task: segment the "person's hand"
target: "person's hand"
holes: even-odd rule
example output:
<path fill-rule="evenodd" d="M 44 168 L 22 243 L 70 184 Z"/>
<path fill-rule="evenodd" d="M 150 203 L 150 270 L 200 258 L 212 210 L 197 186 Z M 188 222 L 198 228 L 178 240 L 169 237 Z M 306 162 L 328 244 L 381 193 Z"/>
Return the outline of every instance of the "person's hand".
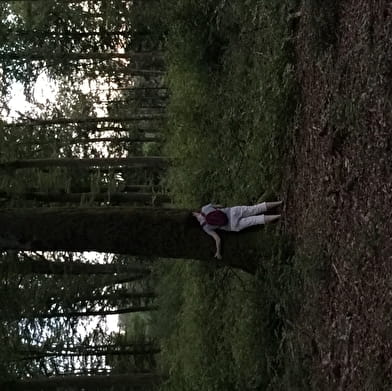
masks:
<path fill-rule="evenodd" d="M 218 252 L 216 252 L 214 256 L 216 258 L 219 260 L 223 259 L 222 258 L 221 254 Z"/>

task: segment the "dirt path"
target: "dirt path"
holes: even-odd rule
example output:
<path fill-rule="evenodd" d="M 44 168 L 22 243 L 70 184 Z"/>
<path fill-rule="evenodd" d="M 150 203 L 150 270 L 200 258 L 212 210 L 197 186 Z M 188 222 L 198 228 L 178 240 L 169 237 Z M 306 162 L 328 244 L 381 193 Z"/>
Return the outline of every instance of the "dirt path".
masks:
<path fill-rule="evenodd" d="M 338 38 L 329 48 L 319 48 L 315 42 L 314 15 L 304 8 L 299 24 L 297 37 L 298 77 L 302 92 L 303 105 L 294 144 L 294 156 L 286 182 L 288 187 L 286 204 L 287 226 L 295 238 L 300 252 L 313 256 L 314 262 L 325 258 L 330 277 L 311 306 L 318 309 L 318 321 L 312 321 L 305 316 L 298 327 L 305 329 L 312 342 L 312 359 L 314 382 L 319 390 L 377 390 L 390 389 L 392 382 L 392 3 L 388 0 L 343 0 L 336 14 Z"/>

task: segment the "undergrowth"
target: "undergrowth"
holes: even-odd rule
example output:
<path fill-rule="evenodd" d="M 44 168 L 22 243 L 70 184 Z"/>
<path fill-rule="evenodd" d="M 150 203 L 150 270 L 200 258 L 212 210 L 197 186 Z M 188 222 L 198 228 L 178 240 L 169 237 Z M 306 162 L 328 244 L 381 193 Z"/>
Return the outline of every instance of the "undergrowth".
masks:
<path fill-rule="evenodd" d="M 294 74 L 293 34 L 290 16 L 296 9 L 296 1 L 287 0 L 278 4 L 253 0 L 242 2 L 214 1 L 170 0 L 165 15 L 169 31 L 167 41 L 168 84 L 171 93 L 166 136 L 165 152 L 173 162 L 166 181 L 177 206 L 195 208 L 212 201 L 228 205 L 253 203 L 271 197 L 279 197 L 283 167 L 287 162 L 298 98 Z M 289 256 L 286 249 L 277 246 L 274 257 L 260 267 L 255 276 L 236 270 L 203 264 L 178 261 L 156 267 L 155 272 L 159 278 L 159 307 L 154 331 L 162 342 L 161 368 L 170 375 L 165 390 L 302 390 L 306 388 L 306 356 L 297 342 L 294 323 L 304 289 L 303 281 L 314 271 L 302 257 Z M 277 236 L 282 235 L 278 228 L 273 226 Z"/>

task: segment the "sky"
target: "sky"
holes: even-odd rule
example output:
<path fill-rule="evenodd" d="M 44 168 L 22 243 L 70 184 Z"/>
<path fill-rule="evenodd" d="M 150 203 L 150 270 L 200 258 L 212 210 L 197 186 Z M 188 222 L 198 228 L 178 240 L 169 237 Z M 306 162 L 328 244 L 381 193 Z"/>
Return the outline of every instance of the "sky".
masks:
<path fill-rule="evenodd" d="M 8 103 L 8 106 L 11 110 L 8 116 L 3 110 L 2 115 L 8 122 L 14 121 L 21 117 L 19 113 L 25 113 L 32 110 L 37 108 L 35 106 L 27 101 L 23 91 L 23 84 L 17 82 L 12 85 L 11 90 L 11 98 Z M 57 92 L 57 88 L 55 83 L 48 78 L 46 74 L 42 73 L 39 77 L 34 88 L 33 97 L 36 102 L 42 104 L 55 101 Z"/>
<path fill-rule="evenodd" d="M 1 112 L 3 118 L 8 122 L 21 120 L 21 114 L 24 114 L 32 110 L 37 109 L 36 106 L 27 101 L 23 91 L 23 85 L 20 83 L 14 83 L 11 88 L 11 98 L 8 103 L 10 112 L 7 116 L 4 110 Z M 58 89 L 54 81 L 49 78 L 44 72 L 39 77 L 34 87 L 33 98 L 39 104 L 44 104 L 50 102 L 55 102 Z M 110 332 L 118 332 L 118 315 L 110 315 L 106 317 L 108 330 Z M 83 256 L 92 261 L 104 262 L 104 258 L 102 254 L 95 252 L 84 252 Z M 82 91 L 88 93 L 88 85 L 86 82 L 86 86 L 82 86 Z M 79 332 L 84 333 L 84 329 L 82 327 Z M 89 327 L 94 328 L 94 322 Z"/>

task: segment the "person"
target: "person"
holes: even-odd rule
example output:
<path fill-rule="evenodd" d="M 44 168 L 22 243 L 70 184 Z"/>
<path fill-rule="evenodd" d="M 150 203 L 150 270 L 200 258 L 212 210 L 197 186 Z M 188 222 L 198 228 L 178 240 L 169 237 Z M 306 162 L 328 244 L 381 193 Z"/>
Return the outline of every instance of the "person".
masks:
<path fill-rule="evenodd" d="M 244 206 L 224 207 L 220 205 L 207 204 L 201 208 L 200 212 L 192 212 L 193 216 L 198 220 L 203 230 L 215 240 L 216 250 L 214 257 L 218 259 L 222 259 L 221 250 L 221 238 L 216 232 L 216 230 L 221 230 L 238 232 L 246 228 L 256 225 L 265 224 L 278 220 L 281 216 L 280 214 L 269 215 L 263 214 L 266 212 L 282 204 L 282 201 L 276 201 L 274 202 L 265 202 L 250 206 Z"/>

